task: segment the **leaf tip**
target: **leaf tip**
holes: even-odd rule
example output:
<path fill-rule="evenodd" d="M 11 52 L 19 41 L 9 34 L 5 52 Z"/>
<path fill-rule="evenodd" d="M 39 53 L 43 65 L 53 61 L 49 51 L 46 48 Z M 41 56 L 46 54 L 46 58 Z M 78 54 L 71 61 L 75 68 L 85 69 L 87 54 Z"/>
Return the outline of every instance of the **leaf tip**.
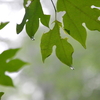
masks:
<path fill-rule="evenodd" d="M 72 70 L 76 70 L 75 69 L 73 66 L 70 66 L 71 71 Z"/>
<path fill-rule="evenodd" d="M 4 92 L 0 92 L 0 100 L 1 100 L 1 98 L 4 94 Z"/>
<path fill-rule="evenodd" d="M 82 44 L 82 45 L 86 50 L 86 44 L 84 44 L 86 43 Z"/>

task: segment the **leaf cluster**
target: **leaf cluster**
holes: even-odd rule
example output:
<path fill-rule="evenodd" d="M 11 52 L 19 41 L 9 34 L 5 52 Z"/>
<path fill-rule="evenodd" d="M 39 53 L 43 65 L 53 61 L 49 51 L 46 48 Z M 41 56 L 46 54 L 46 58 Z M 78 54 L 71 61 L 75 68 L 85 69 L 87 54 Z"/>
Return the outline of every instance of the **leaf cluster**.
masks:
<path fill-rule="evenodd" d="M 69 42 L 68 44 L 68 40 L 61 37 L 60 28 L 61 28 L 72 37 L 76 40 L 85 48 L 86 48 L 86 37 L 87 35 L 85 27 L 84 28 L 83 23 L 85 23 L 86 27 L 90 29 L 91 30 L 99 30 L 100 32 L 100 23 L 98 19 L 100 13 L 99 9 L 95 8 L 91 8 L 92 5 L 99 6 L 100 2 L 97 0 L 93 1 L 89 0 L 82 0 L 84 1 L 76 0 L 57 0 L 56 6 L 55 4 L 54 6 L 53 0 L 51 0 L 51 2 L 54 8 L 55 14 L 55 25 L 53 29 L 50 29 L 49 25 L 50 17 L 49 15 L 45 15 L 43 12 L 40 0 L 30 0 L 30 2 L 29 6 L 26 6 L 26 5 L 29 0 L 24 0 L 25 14 L 22 23 L 17 25 L 17 33 L 20 33 L 25 25 L 26 27 L 26 31 L 30 38 L 33 38 L 36 32 L 39 27 L 39 23 L 41 20 L 41 23 L 45 26 L 49 28 L 49 31 L 46 33 L 44 33 L 41 39 L 41 45 L 40 43 L 42 57 L 43 61 L 52 54 L 53 45 L 54 46 L 56 46 L 55 52 L 58 59 L 65 64 L 69 66 L 72 66 L 72 55 L 74 51 L 73 48 Z M 57 17 L 57 13 L 61 11 L 65 11 L 65 13 L 63 17 L 62 15 L 63 22 L 59 22 L 58 23 Z M 58 24 L 59 23 L 61 24 L 61 26 Z"/>
<path fill-rule="evenodd" d="M 54 8 L 55 14 L 55 20 L 53 23 L 55 24 L 52 30 L 49 26 L 50 19 L 50 15 L 48 15 L 44 14 L 43 9 L 41 5 L 42 5 L 40 1 L 41 0 L 24 0 L 23 7 L 24 5 L 25 10 L 25 14 L 21 23 L 16 25 L 17 34 L 18 34 L 23 30 L 24 26 L 28 35 L 31 39 L 33 39 L 35 34 L 37 31 L 39 27 L 39 23 L 41 22 L 44 26 L 48 27 L 49 31 L 43 34 L 41 38 L 41 43 L 40 43 L 42 58 L 43 62 L 44 62 L 46 58 L 50 56 L 52 54 L 52 50 L 54 46 L 56 47 L 55 50 L 56 55 L 59 60 L 70 67 L 72 66 L 72 55 L 74 51 L 73 47 L 72 46 L 68 41 L 68 38 L 62 38 L 60 29 L 62 28 L 64 32 L 71 36 L 72 37 L 76 40 L 85 48 L 86 48 L 86 39 L 87 33 L 85 27 L 83 26 L 83 22 L 87 28 L 91 30 L 96 30 L 100 31 L 100 22 L 98 19 L 100 15 L 100 12 L 98 8 L 96 8 L 100 6 L 100 1 L 98 0 L 57 0 L 56 6 L 53 2 L 53 0 L 51 0 L 51 2 Z M 10 86 L 14 86 L 12 81 L 10 77 L 5 74 L 5 72 L 14 72 L 19 70 L 22 66 L 26 64 L 26 63 L 21 60 L 17 59 L 13 59 L 13 56 L 17 53 L 19 49 L 9 49 L 0 54 L 0 85 Z M 62 16 L 62 22 L 59 22 L 57 18 L 57 13 L 62 11 L 66 11 L 65 12 L 64 16 Z M 0 30 L 5 27 L 8 23 L 8 22 L 4 23 L 0 23 Z M 0 99 L 3 94 L 4 93 L 0 92 Z M 90 6 L 94 5 L 95 7 L 93 8 Z"/>
<path fill-rule="evenodd" d="M 23 60 L 18 59 L 14 59 L 11 57 L 15 56 L 15 55 L 18 51 L 20 49 L 10 49 L 8 50 L 7 50 L 0 54 L 0 85 L 9 86 L 14 86 L 14 85 L 11 78 L 7 75 L 4 73 L 9 72 L 15 72 L 19 70 L 21 68 L 23 68 L 21 67 L 27 63 L 22 61 Z"/>

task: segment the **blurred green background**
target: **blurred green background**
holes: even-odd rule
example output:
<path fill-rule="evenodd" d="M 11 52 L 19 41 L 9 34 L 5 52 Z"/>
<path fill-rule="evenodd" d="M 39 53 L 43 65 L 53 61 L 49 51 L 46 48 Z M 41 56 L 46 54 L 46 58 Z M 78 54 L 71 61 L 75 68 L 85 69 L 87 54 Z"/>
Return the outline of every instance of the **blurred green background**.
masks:
<path fill-rule="evenodd" d="M 70 37 L 69 38 L 69 42 L 73 45 L 74 49 L 73 60 L 73 66 L 76 70 L 72 70 L 67 66 L 61 63 L 56 57 L 54 49 L 52 55 L 48 58 L 46 60 L 43 64 L 40 49 L 41 32 L 45 32 L 45 29 L 42 25 L 41 28 L 40 28 L 35 36 L 35 40 L 33 41 L 26 35 L 25 31 L 22 32 L 17 39 L 12 41 L 13 40 L 3 38 L 0 42 L 4 42 L 7 47 L 8 48 L 12 48 L 21 47 L 21 49 L 16 56 L 17 57 L 21 59 L 30 63 L 30 65 L 24 66 L 19 72 L 15 73 L 11 73 L 7 74 L 12 77 L 13 81 L 15 85 L 15 88 L 11 87 L 8 87 L 0 86 L 0 91 L 4 91 L 5 93 L 3 97 L 2 96 L 2 100 L 100 100 L 100 41 L 100 32 L 96 31 L 91 31 L 87 30 L 88 34 L 87 35 L 87 43 L 86 41 L 87 48 L 85 49 L 76 41 Z"/>

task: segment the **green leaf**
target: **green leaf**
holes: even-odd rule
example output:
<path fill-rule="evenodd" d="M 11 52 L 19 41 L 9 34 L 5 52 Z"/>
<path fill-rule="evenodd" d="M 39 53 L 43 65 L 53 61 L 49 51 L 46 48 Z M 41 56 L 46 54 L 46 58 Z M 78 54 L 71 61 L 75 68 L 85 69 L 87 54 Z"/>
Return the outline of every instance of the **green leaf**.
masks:
<path fill-rule="evenodd" d="M 0 100 L 1 100 L 2 95 L 3 97 L 4 92 L 0 92 Z"/>
<path fill-rule="evenodd" d="M 49 22 L 50 16 L 48 15 L 44 15 L 42 12 L 40 16 L 41 16 L 41 23 L 46 26 L 49 27 Z"/>
<path fill-rule="evenodd" d="M 54 46 L 55 42 L 54 41 L 56 37 L 54 35 L 56 34 L 53 34 L 57 32 L 56 31 L 58 30 L 54 29 L 52 30 L 51 30 L 48 32 L 42 35 L 41 42 L 40 46 L 41 46 L 42 59 L 44 63 L 44 60 L 51 55 L 53 46 Z"/>
<path fill-rule="evenodd" d="M 25 8 L 26 6 L 26 5 L 28 1 L 29 0 L 24 0 L 23 4 L 24 6 Z"/>
<path fill-rule="evenodd" d="M 48 27 L 49 27 L 49 22 L 50 16 L 49 15 L 45 15 L 43 12 L 40 2 L 40 0 L 35 0 L 33 1 L 32 1 L 30 5 L 27 7 L 26 6 L 26 11 L 25 15 L 21 24 L 17 25 L 17 33 L 21 32 L 25 24 L 26 24 L 26 31 L 30 38 L 33 38 L 34 34 L 35 34 L 39 27 L 39 17 L 41 20 L 42 24 Z"/>
<path fill-rule="evenodd" d="M 56 54 L 59 60 L 63 62 L 65 64 L 69 66 L 73 65 L 72 64 L 72 56 L 73 50 L 72 46 L 68 43 L 66 39 L 62 39 L 60 35 L 60 31 L 59 22 L 55 21 L 55 25 L 53 29 L 48 32 L 44 34 L 43 35 L 41 39 L 41 46 L 40 44 L 41 48 L 42 57 L 43 61 L 49 56 L 51 55 L 53 46 L 56 46 Z"/>
<path fill-rule="evenodd" d="M 4 22 L 6 23 L 0 23 L 0 30 L 6 26 L 9 22 Z"/>
<path fill-rule="evenodd" d="M 21 61 L 23 60 L 16 59 L 12 59 L 13 55 L 14 57 L 15 55 L 19 49 L 20 48 L 16 49 L 10 49 L 5 51 L 1 54 L 0 55 L 0 83 L 1 85 L 10 86 L 14 86 L 11 78 L 10 77 L 5 75 L 5 73 L 6 71 L 11 72 L 15 72 L 19 70 L 21 68 L 26 64 L 28 63 Z"/>
<path fill-rule="evenodd" d="M 100 1 L 98 0 L 58 0 L 57 5 L 57 6 L 58 11 L 66 11 L 66 13 L 63 18 L 64 28 L 65 29 L 70 31 L 70 35 L 75 39 L 78 41 L 85 47 L 86 36 L 86 32 L 84 26 L 83 28 L 82 23 L 85 23 L 87 27 L 91 30 L 99 30 L 100 32 L 100 20 L 99 22 L 98 18 L 100 15 L 100 11 L 97 9 L 92 9 L 91 7 L 92 5 L 99 6 L 100 6 Z"/>
<path fill-rule="evenodd" d="M 14 59 L 10 61 L 7 63 L 6 71 L 12 72 L 16 72 L 17 71 L 25 65 L 28 63 L 21 61 L 23 60 L 15 59 Z"/>
<path fill-rule="evenodd" d="M 24 17 L 21 24 L 17 24 L 16 29 L 18 35 L 22 30 L 23 30 L 24 26 L 26 23 L 27 17 L 27 13 L 25 13 Z"/>
<path fill-rule="evenodd" d="M 14 86 L 11 78 L 10 77 L 3 74 L 1 75 L 0 76 L 0 84 L 6 86 Z"/>
<path fill-rule="evenodd" d="M 56 54 L 60 61 L 61 61 L 65 64 L 69 66 L 73 65 L 72 64 L 72 54 L 74 50 L 73 50 L 72 46 L 68 43 L 66 39 L 60 39 L 57 43 Z"/>
<path fill-rule="evenodd" d="M 18 52 L 19 48 L 15 49 L 10 49 L 6 50 L 1 54 L 0 55 L 0 61 L 5 61 L 11 58 Z"/>

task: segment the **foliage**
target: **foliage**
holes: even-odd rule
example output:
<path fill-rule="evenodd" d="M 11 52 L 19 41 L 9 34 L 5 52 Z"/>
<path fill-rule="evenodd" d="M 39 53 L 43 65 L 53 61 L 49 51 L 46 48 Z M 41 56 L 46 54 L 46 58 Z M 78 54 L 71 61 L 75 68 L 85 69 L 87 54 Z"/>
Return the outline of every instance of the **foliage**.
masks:
<path fill-rule="evenodd" d="M 0 100 L 1 100 L 1 98 L 4 93 L 5 92 L 0 92 Z"/>
<path fill-rule="evenodd" d="M 53 46 L 55 45 L 56 47 L 56 54 L 59 60 L 65 64 L 69 66 L 73 65 L 72 64 L 72 59 L 73 49 L 71 45 L 67 42 L 67 39 L 63 39 L 60 35 L 60 31 L 59 33 L 61 27 L 58 25 L 56 24 L 58 23 L 57 18 L 57 13 L 60 11 L 64 11 L 66 12 L 64 16 L 61 18 L 63 18 L 63 22 L 59 22 L 60 24 L 64 24 L 63 25 L 62 29 L 65 31 L 76 40 L 81 43 L 84 48 L 86 48 L 86 43 L 85 45 L 86 39 L 86 30 L 83 25 L 83 23 L 85 23 L 87 27 L 91 30 L 99 30 L 100 32 L 99 26 L 100 28 L 100 23 L 98 19 L 100 12 L 98 9 L 94 8 L 92 10 L 91 6 L 94 4 L 95 6 L 99 6 L 100 2 L 96 0 L 97 1 L 85 0 L 86 1 L 74 0 L 71 1 L 67 0 L 57 0 L 57 11 L 56 8 L 56 4 L 55 6 L 52 0 L 50 1 L 52 2 L 55 12 L 55 25 L 53 29 L 50 29 L 49 27 L 49 22 L 50 20 L 48 15 L 43 14 L 42 8 L 41 5 L 40 0 L 31 0 L 31 2 L 29 6 L 27 7 L 26 8 L 25 3 L 26 5 L 28 0 L 24 0 L 24 4 L 25 10 L 26 12 L 24 17 L 22 23 L 17 25 L 17 33 L 20 33 L 25 25 L 26 25 L 26 31 L 30 38 L 34 38 L 34 36 L 36 32 L 39 27 L 39 17 L 40 19 L 42 24 L 48 27 L 50 30 L 47 33 L 43 34 L 41 41 L 41 49 L 42 57 L 43 61 L 49 56 L 51 55 Z"/>
<path fill-rule="evenodd" d="M 0 23 L 0 30 L 5 27 L 8 23 L 8 22 L 4 23 Z"/>
<path fill-rule="evenodd" d="M 40 43 L 42 58 L 43 61 L 52 54 L 52 50 L 55 45 L 56 47 L 56 49 L 55 50 L 57 58 L 63 63 L 69 66 L 70 68 L 72 65 L 72 55 L 74 51 L 72 45 L 68 42 L 68 38 L 66 38 L 66 36 L 69 35 L 79 42 L 85 49 L 86 47 L 86 30 L 83 24 L 84 22 L 86 26 L 86 27 L 91 30 L 96 30 L 100 31 L 100 22 L 98 19 L 100 13 L 99 9 L 95 7 L 93 8 L 90 6 L 94 5 L 98 7 L 100 5 L 100 1 L 96 0 L 57 0 L 57 8 L 54 4 L 52 0 L 51 1 L 52 4 L 54 8 L 55 14 L 55 20 L 53 23 L 55 24 L 53 28 L 51 29 L 49 24 L 50 20 L 50 15 L 47 15 L 43 12 L 40 0 L 24 0 L 23 7 L 24 5 L 25 10 L 25 14 L 23 19 L 21 23 L 19 24 L 17 24 L 16 29 L 18 34 L 23 30 L 24 26 L 28 35 L 31 39 L 34 39 L 34 36 L 37 31 L 39 27 L 39 23 L 41 22 L 44 26 L 48 27 L 49 31 L 43 34 L 41 40 L 41 45 Z M 4 51 L 0 56 L 0 83 L 1 85 L 10 86 L 14 86 L 12 81 L 10 77 L 6 75 L 5 74 L 6 71 L 10 72 L 14 72 L 19 70 L 22 66 L 26 64 L 26 63 L 21 60 L 17 59 L 12 59 L 13 55 L 14 57 L 15 55 L 19 49 L 11 49 Z M 64 17 L 63 15 L 62 17 L 63 21 L 59 22 L 57 18 L 57 13 L 61 11 L 65 11 Z M 67 34 L 65 37 L 65 38 L 61 37 L 61 34 L 60 29 L 63 29 L 64 33 L 68 33 Z M 4 23 L 1 23 L 0 25 L 0 29 L 4 28 L 8 23 L 8 22 Z M 26 6 L 28 1 L 30 1 L 30 5 Z"/>
<path fill-rule="evenodd" d="M 7 50 L 0 54 L 0 85 L 10 86 L 14 86 L 12 80 L 9 76 L 5 75 L 5 72 L 14 72 L 19 70 L 22 66 L 26 64 L 26 63 L 21 60 L 17 59 L 12 59 L 13 55 L 14 57 L 15 55 L 18 51 L 20 49 L 10 49 L 8 50 Z"/>
<path fill-rule="evenodd" d="M 29 38 L 33 38 L 35 33 L 36 33 L 37 30 L 39 26 L 39 18 L 41 18 L 41 20 L 42 24 L 48 27 L 49 25 L 48 26 L 49 20 L 49 16 L 48 15 L 44 15 L 42 9 L 41 5 L 39 0 L 34 0 L 36 1 L 32 1 L 29 6 L 25 8 L 25 10 L 26 12 L 22 22 L 20 25 L 17 25 L 17 33 L 21 32 L 25 24 L 26 24 L 26 28 L 27 34 L 31 37 Z"/>
<path fill-rule="evenodd" d="M 68 43 L 66 38 L 64 39 L 62 39 L 60 35 L 59 22 L 57 21 L 55 21 L 55 25 L 53 29 L 48 32 L 44 34 L 43 35 L 41 41 L 41 49 L 42 55 L 43 59 L 42 57 L 43 61 L 47 58 L 47 57 L 51 55 L 53 46 L 55 45 L 56 47 L 56 54 L 57 56 L 60 60 L 61 61 L 67 65 L 71 66 L 72 62 L 72 60 L 71 56 L 73 52 L 73 50 L 72 46 Z"/>
<path fill-rule="evenodd" d="M 71 0 L 73 1 L 65 0 L 58 0 L 57 7 L 59 12 L 60 11 L 66 11 L 66 13 L 63 17 L 64 28 L 68 33 L 69 34 L 75 39 L 79 42 L 85 47 L 86 47 L 85 45 L 86 35 L 86 31 L 84 27 L 83 28 L 82 23 L 85 23 L 88 29 L 89 28 L 91 30 L 99 30 L 100 32 L 100 24 L 99 20 L 97 20 L 99 16 L 100 12 L 99 10 L 95 8 L 96 9 L 92 9 L 91 6 L 93 5 L 98 6 L 99 3 L 100 5 L 100 2 L 96 0 L 97 1 L 85 0 L 81 0 L 83 1 L 77 0 Z"/>

